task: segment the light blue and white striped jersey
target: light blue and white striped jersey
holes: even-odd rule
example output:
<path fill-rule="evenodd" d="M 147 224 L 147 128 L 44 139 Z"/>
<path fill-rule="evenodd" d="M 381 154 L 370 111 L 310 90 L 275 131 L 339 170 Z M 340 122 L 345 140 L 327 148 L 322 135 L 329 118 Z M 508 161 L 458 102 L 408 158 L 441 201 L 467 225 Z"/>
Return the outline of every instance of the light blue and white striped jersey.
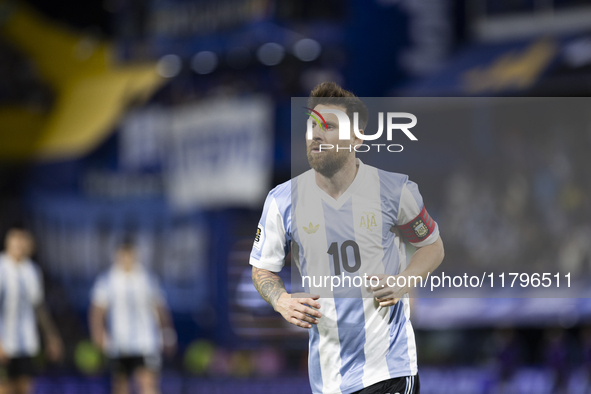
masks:
<path fill-rule="evenodd" d="M 41 272 L 37 266 L 29 259 L 17 263 L 9 255 L 2 253 L 0 257 L 0 343 L 9 357 L 28 357 L 35 356 L 39 351 L 39 337 L 35 309 L 43 300 L 44 295 Z"/>
<path fill-rule="evenodd" d="M 91 299 L 92 303 L 107 310 L 107 328 L 108 334 L 107 353 L 112 357 L 135 356 L 148 356 L 160 354 L 162 340 L 160 327 L 158 323 L 157 306 L 165 302 L 158 281 L 146 270 L 137 264 L 129 273 L 115 265 L 97 279 L 92 291 Z"/>
<path fill-rule="evenodd" d="M 397 232 L 418 248 L 436 242 L 439 235 L 438 225 L 428 216 L 416 184 L 408 180 L 408 176 L 384 171 L 365 165 L 358 159 L 359 170 L 352 184 L 338 200 L 333 199 L 316 184 L 313 170 L 276 187 L 267 197 L 250 258 L 250 265 L 278 273 L 291 246 L 292 264 L 296 264 L 302 276 L 320 277 L 344 274 L 352 277 L 384 273 L 394 275 L 405 269 L 407 263 L 404 243 Z M 322 319 L 309 330 L 309 376 L 313 394 L 350 393 L 391 378 L 416 375 L 417 371 L 417 360 L 414 334 L 410 320 L 408 295 L 393 307 L 381 308 L 365 287 L 336 288 L 316 287 L 307 282 L 304 291 L 320 295 Z"/>

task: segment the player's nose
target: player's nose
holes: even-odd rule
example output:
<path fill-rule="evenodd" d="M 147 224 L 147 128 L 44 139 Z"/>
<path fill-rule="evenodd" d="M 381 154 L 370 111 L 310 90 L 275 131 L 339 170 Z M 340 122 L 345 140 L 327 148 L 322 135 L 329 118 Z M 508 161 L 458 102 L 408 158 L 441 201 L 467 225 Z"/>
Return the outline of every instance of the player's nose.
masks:
<path fill-rule="evenodd" d="M 319 126 L 318 124 L 314 126 L 312 130 L 312 139 L 316 141 L 322 141 L 324 136 L 324 133 L 320 125 Z"/>

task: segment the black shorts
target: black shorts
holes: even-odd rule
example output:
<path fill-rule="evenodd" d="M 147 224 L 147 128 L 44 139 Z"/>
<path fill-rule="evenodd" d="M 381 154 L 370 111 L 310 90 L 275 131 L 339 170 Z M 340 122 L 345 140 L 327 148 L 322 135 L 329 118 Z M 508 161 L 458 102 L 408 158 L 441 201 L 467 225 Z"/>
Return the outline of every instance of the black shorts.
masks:
<path fill-rule="evenodd" d="M 16 357 L 14 358 L 10 358 L 7 363 L 4 367 L 4 374 L 7 379 L 11 380 L 23 377 L 33 377 L 38 373 L 34 358 L 30 357 Z"/>
<path fill-rule="evenodd" d="M 110 359 L 112 373 L 121 375 L 130 376 L 138 369 L 145 368 L 157 372 L 160 370 L 161 362 L 160 356 L 156 355 L 152 355 L 148 356 L 124 356 Z"/>
<path fill-rule="evenodd" d="M 401 377 L 391 379 L 380 382 L 353 393 L 352 394 L 420 394 L 420 383 L 418 374 L 413 376 Z"/>

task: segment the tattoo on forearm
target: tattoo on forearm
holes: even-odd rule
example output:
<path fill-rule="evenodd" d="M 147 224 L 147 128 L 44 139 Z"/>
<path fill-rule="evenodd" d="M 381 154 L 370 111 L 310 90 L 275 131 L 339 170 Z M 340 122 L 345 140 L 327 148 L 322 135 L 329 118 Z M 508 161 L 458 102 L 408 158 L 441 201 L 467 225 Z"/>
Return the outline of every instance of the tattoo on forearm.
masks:
<path fill-rule="evenodd" d="M 276 274 L 267 270 L 259 269 L 255 267 L 252 272 L 252 276 L 253 284 L 264 300 L 274 307 L 280 296 L 286 291 L 283 282 L 280 277 Z"/>

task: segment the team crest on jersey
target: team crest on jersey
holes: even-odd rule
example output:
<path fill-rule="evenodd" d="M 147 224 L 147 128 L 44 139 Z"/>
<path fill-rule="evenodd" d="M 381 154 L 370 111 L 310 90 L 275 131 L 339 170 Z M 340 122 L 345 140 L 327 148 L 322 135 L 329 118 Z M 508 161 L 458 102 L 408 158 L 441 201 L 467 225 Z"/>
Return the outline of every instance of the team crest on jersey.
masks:
<path fill-rule="evenodd" d="M 375 215 L 373 212 L 362 212 L 365 214 L 361 216 L 360 224 L 359 228 L 364 228 L 370 231 L 374 231 L 372 229 L 377 227 L 377 225 Z"/>
<path fill-rule="evenodd" d="M 429 229 L 428 228 L 421 218 L 416 219 L 412 224 L 412 228 L 415 234 L 418 238 L 423 238 L 429 233 Z"/>
<path fill-rule="evenodd" d="M 260 224 L 259 224 L 256 232 L 254 244 L 253 245 L 255 248 L 260 250 L 260 248 L 264 239 L 264 229 L 262 225 Z"/>
<path fill-rule="evenodd" d="M 318 224 L 315 226 L 314 226 L 311 221 L 309 224 L 309 227 L 303 227 L 304 231 L 308 234 L 312 234 L 316 232 L 318 230 L 319 226 L 319 224 Z"/>

